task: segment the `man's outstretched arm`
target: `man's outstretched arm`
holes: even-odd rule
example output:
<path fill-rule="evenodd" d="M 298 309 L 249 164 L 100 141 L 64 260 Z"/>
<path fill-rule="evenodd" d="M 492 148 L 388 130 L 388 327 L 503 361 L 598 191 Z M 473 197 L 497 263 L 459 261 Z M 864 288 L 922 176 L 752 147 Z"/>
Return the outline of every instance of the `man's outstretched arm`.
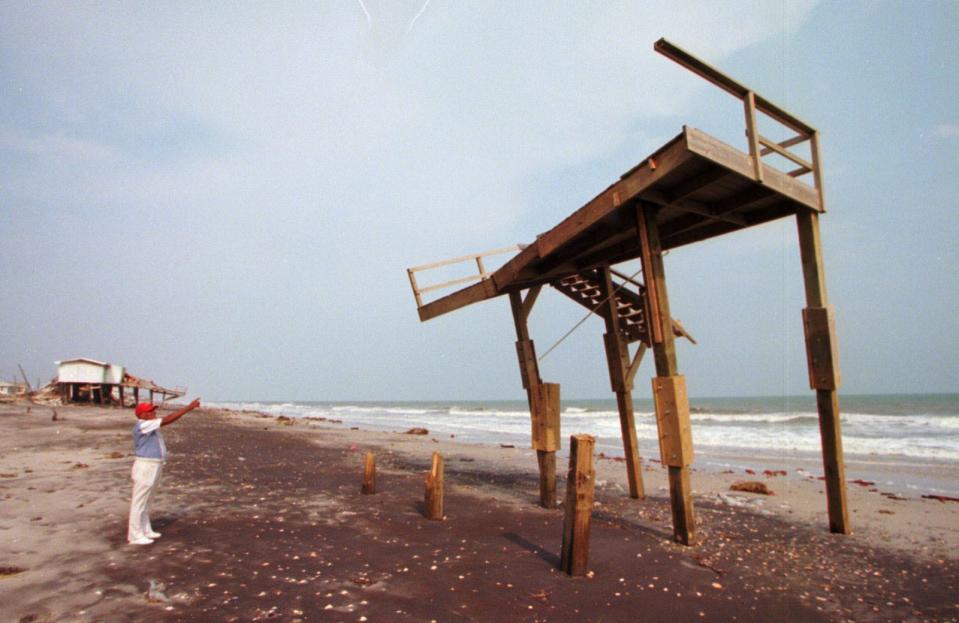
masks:
<path fill-rule="evenodd" d="M 161 426 L 169 425 L 177 420 L 187 413 L 200 406 L 200 401 L 199 398 L 193 401 L 182 409 L 164 417 L 161 421 Z"/>

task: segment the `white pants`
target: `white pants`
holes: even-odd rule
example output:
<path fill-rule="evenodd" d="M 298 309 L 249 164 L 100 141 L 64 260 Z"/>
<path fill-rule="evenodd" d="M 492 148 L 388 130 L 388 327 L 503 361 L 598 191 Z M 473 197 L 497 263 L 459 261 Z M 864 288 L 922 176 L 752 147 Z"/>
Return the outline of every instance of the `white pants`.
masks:
<path fill-rule="evenodd" d="M 133 486 L 128 525 L 128 541 L 134 541 L 143 538 L 153 531 L 149 517 L 149 505 L 152 497 L 160 482 L 163 465 L 162 461 L 157 460 L 137 458 L 134 462 L 132 469 Z"/>

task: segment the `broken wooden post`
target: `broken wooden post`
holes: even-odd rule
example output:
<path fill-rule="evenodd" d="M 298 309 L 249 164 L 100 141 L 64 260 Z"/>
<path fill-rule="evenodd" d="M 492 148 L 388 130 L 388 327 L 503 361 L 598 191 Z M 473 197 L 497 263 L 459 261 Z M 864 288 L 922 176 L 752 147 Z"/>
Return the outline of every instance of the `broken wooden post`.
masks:
<path fill-rule="evenodd" d="M 591 514 L 593 503 L 595 475 L 593 467 L 593 453 L 595 438 L 589 435 L 581 434 L 570 436 L 570 455 L 566 491 L 564 525 L 560 569 L 571 575 L 583 575 L 587 571 Z"/>
<path fill-rule="evenodd" d="M 605 321 L 607 332 L 604 336 L 605 347 L 612 390 L 616 393 L 630 494 L 632 498 L 645 498 L 635 424 L 634 410 L 631 393 L 633 383 L 630 374 L 631 365 L 628 348 L 628 340 L 620 324 L 617 309 L 617 300 L 608 263 L 601 267 L 599 283 L 604 301 L 602 305 L 601 314 Z"/>
<path fill-rule="evenodd" d="M 828 303 L 818 219 L 818 214 L 811 211 L 798 211 L 796 215 L 807 305 L 803 312 L 803 316 L 810 386 L 816 392 L 819 420 L 830 531 L 834 533 L 847 534 L 851 533 L 847 507 L 839 406 L 837 391 L 841 383 L 833 308 Z"/>
<path fill-rule="evenodd" d="M 555 453 L 560 448 L 559 434 L 560 430 L 559 413 L 559 385 L 543 383 L 540 379 L 534 342 L 529 339 L 527 319 L 542 286 L 535 286 L 529 290 L 524 300 L 519 292 L 511 292 L 509 295 L 517 337 L 516 345 L 523 388 L 527 391 L 528 403 L 530 408 L 532 432 L 532 447 L 536 450 L 539 472 L 540 505 L 546 508 L 555 507 L 556 486 L 555 481 Z"/>
<path fill-rule="evenodd" d="M 375 494 L 375 457 L 373 452 L 367 452 L 364 461 L 364 468 L 363 481 L 361 489 L 362 494 Z"/>
<path fill-rule="evenodd" d="M 427 472 L 425 478 L 425 514 L 428 519 L 435 520 L 442 520 L 444 515 L 444 476 L 443 457 L 435 451 L 432 455 L 432 464 L 430 472 Z"/>
<path fill-rule="evenodd" d="M 690 478 L 690 467 L 692 460 L 692 445 L 689 433 L 689 409 L 684 377 L 679 376 L 665 278 L 660 238 L 655 208 L 639 203 L 637 209 L 636 218 L 641 247 L 641 258 L 647 289 L 648 317 L 653 338 L 653 348 L 657 377 L 653 379 L 653 391 L 656 402 L 657 422 L 661 451 L 665 448 L 671 452 L 662 456 L 663 464 L 668 467 L 674 541 L 686 545 L 694 545 L 696 540 L 695 523 Z"/>

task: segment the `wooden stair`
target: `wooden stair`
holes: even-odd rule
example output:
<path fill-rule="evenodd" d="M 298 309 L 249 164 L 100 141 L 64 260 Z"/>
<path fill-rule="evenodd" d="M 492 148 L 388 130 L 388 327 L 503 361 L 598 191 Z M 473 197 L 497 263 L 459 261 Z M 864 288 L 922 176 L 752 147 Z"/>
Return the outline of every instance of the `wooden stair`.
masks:
<path fill-rule="evenodd" d="M 615 293 L 618 320 L 630 343 L 638 341 L 644 342 L 647 346 L 651 346 L 646 315 L 646 286 L 642 283 L 613 271 L 613 286 Z M 605 299 L 601 286 L 601 276 L 598 270 L 592 269 L 556 280 L 550 283 L 555 289 L 594 313 L 598 313 L 598 309 Z M 685 330 L 679 322 L 674 319 L 672 323 L 674 336 L 685 337 L 695 344 L 695 341 Z"/>

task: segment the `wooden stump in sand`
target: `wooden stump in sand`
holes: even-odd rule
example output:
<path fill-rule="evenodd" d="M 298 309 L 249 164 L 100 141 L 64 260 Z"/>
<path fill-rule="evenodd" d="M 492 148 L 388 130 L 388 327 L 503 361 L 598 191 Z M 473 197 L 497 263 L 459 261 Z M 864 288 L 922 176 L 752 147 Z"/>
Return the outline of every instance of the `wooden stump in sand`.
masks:
<path fill-rule="evenodd" d="M 443 457 L 438 453 L 434 452 L 432 456 L 432 464 L 430 472 L 426 473 L 425 480 L 425 514 L 428 519 L 435 520 L 442 520 L 444 512 L 444 493 L 443 489 L 444 485 L 444 476 Z"/>
<path fill-rule="evenodd" d="M 362 494 L 375 494 L 375 455 L 371 452 L 367 452 L 365 456 L 364 465 L 363 483 L 361 489 Z"/>
<path fill-rule="evenodd" d="M 589 435 L 573 435 L 570 439 L 570 454 L 565 505 L 564 525 L 560 569 L 571 575 L 583 575 L 587 572 L 591 513 L 593 503 L 595 475 L 592 456 L 596 438 Z"/>

